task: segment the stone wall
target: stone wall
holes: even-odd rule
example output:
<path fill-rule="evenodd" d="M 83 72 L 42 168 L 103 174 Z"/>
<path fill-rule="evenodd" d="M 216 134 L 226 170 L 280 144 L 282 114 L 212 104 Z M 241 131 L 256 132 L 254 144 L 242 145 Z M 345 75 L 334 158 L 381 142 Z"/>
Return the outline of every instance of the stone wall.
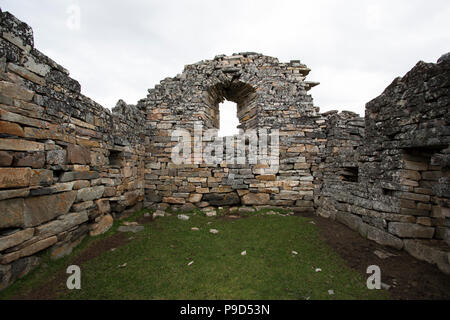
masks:
<path fill-rule="evenodd" d="M 450 273 L 450 182 L 450 81 L 450 62 L 449 55 L 445 55 L 436 64 L 420 62 L 402 78 L 397 78 L 380 96 L 368 103 L 366 107 L 365 130 L 361 130 L 361 118 L 348 118 L 347 114 L 338 115 L 334 114 L 327 120 L 328 140 L 323 166 L 324 182 L 320 196 L 317 202 L 319 214 L 339 221 L 360 232 L 363 236 L 382 244 L 399 249 L 403 248 L 415 257 L 437 265 L 443 272 Z M 349 181 L 348 177 L 349 173 L 353 174 Z M 350 167 L 350 172 L 344 173 Z"/>
<path fill-rule="evenodd" d="M 106 232 L 115 219 L 141 208 L 189 210 L 198 208 L 207 211 L 219 206 L 283 207 L 298 212 L 313 212 L 345 224 L 369 239 L 399 249 L 405 249 L 417 258 L 436 264 L 442 271 L 450 273 L 449 253 L 450 195 L 449 55 L 443 56 L 437 64 L 420 62 L 407 75 L 394 81 L 381 96 L 368 103 L 365 119 L 351 112 L 328 112 L 321 115 L 307 91 L 318 83 L 305 81 L 310 69 L 299 61 L 283 63 L 274 58 L 251 52 L 221 56 L 186 66 L 182 73 L 173 78 L 166 78 L 134 106 L 120 100 L 111 112 L 81 94 L 80 84 L 69 76 L 68 71 L 34 48 L 32 29 L 9 13 L 0 11 L 0 291 L 39 265 L 38 253 L 48 249 L 53 259 L 66 255 L 88 234 L 93 236 Z M 215 134 L 196 139 L 197 130 L 219 129 L 219 103 L 226 99 L 236 103 L 240 125 L 246 136 L 220 138 Z M 173 152 L 176 146 L 192 150 L 183 163 L 174 163 Z M 222 158 L 206 164 L 201 152 L 213 148 Z M 190 140 L 180 145 L 180 137 L 171 135 L 177 130 L 184 130 Z M 269 136 L 267 150 L 260 147 L 265 131 Z M 260 157 L 252 159 L 247 156 L 254 149 Z M 219 148 L 224 141 L 234 148 Z M 272 148 L 273 142 L 279 142 L 278 147 Z"/>
<path fill-rule="evenodd" d="M 140 101 L 137 107 L 147 114 L 147 126 L 152 143 L 147 151 L 151 156 L 146 159 L 146 205 L 165 209 L 169 205 L 177 209 L 188 210 L 198 207 L 208 210 L 208 206 L 233 206 L 237 205 L 282 206 L 298 211 L 314 211 L 313 199 L 316 188 L 313 175 L 317 171 L 325 136 L 323 132 L 324 121 L 307 92 L 316 83 L 304 81 L 310 70 L 299 61 L 280 63 L 277 59 L 249 52 L 227 56 L 217 56 L 213 59 L 186 66 L 182 74 L 163 80 L 161 84 L 150 90 L 148 96 Z M 257 141 L 260 136 L 260 130 L 279 130 L 279 158 L 273 159 L 279 165 L 275 170 L 270 161 L 253 163 L 247 158 L 245 163 L 239 164 L 230 160 L 237 151 L 224 152 L 224 161 L 219 161 L 214 165 L 208 165 L 201 158 L 201 149 L 205 150 L 207 142 L 198 143 L 196 148 L 200 151 L 200 157 L 193 155 L 190 164 L 175 165 L 171 158 L 171 150 L 178 142 L 171 139 L 171 133 L 177 129 L 189 129 L 194 152 L 194 133 L 196 124 L 205 129 L 219 128 L 219 103 L 225 100 L 236 101 L 240 126 L 246 133 L 255 129 L 256 135 L 250 137 L 246 150 L 253 147 L 258 148 Z M 269 155 L 274 150 L 268 149 Z"/>
<path fill-rule="evenodd" d="M 112 225 L 113 217 L 128 210 L 133 211 L 142 205 L 144 193 L 144 118 L 138 109 L 119 102 L 113 113 L 81 94 L 79 83 L 70 77 L 68 71 L 34 48 L 32 29 L 7 12 L 0 13 L 0 206 L 0 289 L 4 288 L 39 264 L 39 259 L 35 254 L 48 248 L 54 258 L 70 253 L 73 247 L 87 234 L 96 235 L 104 232 Z"/>

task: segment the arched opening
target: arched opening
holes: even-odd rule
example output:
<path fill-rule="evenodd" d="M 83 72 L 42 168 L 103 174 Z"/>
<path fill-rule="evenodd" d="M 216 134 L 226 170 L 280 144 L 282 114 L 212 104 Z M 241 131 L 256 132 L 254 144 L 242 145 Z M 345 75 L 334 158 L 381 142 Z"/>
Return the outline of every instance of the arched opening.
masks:
<path fill-rule="evenodd" d="M 211 122 L 211 127 L 219 129 L 219 136 L 231 136 L 239 133 L 239 129 L 245 130 L 256 127 L 257 117 L 256 99 L 257 95 L 255 89 L 250 85 L 237 80 L 226 83 L 220 83 L 209 88 L 206 97 L 206 102 L 210 108 L 207 116 Z"/>
<path fill-rule="evenodd" d="M 225 100 L 224 102 L 219 104 L 219 118 L 220 120 L 218 136 L 221 137 L 233 136 L 234 135 L 239 134 L 239 129 L 238 127 L 240 123 L 237 114 L 237 104 L 231 101 Z"/>

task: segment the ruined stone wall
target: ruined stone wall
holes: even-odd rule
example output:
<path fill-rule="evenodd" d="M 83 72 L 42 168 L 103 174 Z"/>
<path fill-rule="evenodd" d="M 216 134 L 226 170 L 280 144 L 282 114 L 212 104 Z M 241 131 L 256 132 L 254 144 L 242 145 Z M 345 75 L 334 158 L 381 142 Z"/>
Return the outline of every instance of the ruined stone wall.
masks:
<path fill-rule="evenodd" d="M 138 109 L 120 102 L 113 113 L 81 94 L 79 83 L 70 77 L 68 71 L 34 48 L 32 29 L 9 13 L 0 11 L 0 264 L 0 289 L 4 288 L 39 264 L 38 252 L 49 248 L 52 257 L 57 258 L 69 253 L 76 244 L 87 234 L 95 235 L 105 232 L 111 225 L 115 215 L 141 207 L 144 193 L 144 148 L 141 144 L 145 142 L 143 117 Z"/>
<path fill-rule="evenodd" d="M 359 127 L 360 119 L 354 129 L 354 119 L 345 120 L 345 116 L 332 115 L 328 122 L 328 138 L 323 169 L 324 181 L 321 194 L 317 203 L 319 215 L 333 218 L 360 232 L 364 236 L 381 244 L 405 250 L 416 257 L 437 265 L 443 272 L 450 273 L 449 229 L 450 225 L 450 184 L 450 148 L 450 62 L 447 54 L 437 64 L 420 62 L 402 78 L 398 78 L 377 98 L 366 105 L 365 132 L 361 139 L 351 135 Z M 351 181 L 340 173 L 342 168 L 352 168 L 349 173 L 357 174 Z M 353 155 L 347 146 L 357 146 Z"/>
<path fill-rule="evenodd" d="M 220 56 L 185 67 L 183 73 L 174 78 L 167 78 L 150 91 L 147 97 L 136 105 L 147 114 L 147 128 L 153 132 L 148 133 L 152 142 L 147 151 L 151 155 L 146 162 L 146 204 L 164 208 L 170 205 L 181 210 L 190 210 L 197 207 L 245 205 L 268 206 L 283 206 L 299 211 L 313 211 L 313 199 L 315 190 L 314 175 L 317 170 L 325 136 L 323 132 L 324 120 L 317 112 L 307 91 L 317 83 L 304 81 L 310 70 L 298 61 L 283 64 L 274 58 L 255 53 L 243 53 L 230 56 Z M 178 141 L 172 141 L 171 134 L 175 129 L 188 129 L 193 136 L 195 124 L 200 124 L 204 129 L 219 128 L 219 105 L 224 99 L 236 102 L 240 127 L 244 130 L 256 130 L 267 129 L 269 134 L 275 129 L 279 130 L 279 167 L 276 171 L 269 168 L 270 163 L 253 163 L 238 164 L 230 162 L 231 155 L 225 152 L 225 160 L 215 165 L 206 165 L 201 159 L 192 157 L 192 164 L 175 165 L 171 158 L 171 151 Z M 250 139 L 246 150 L 256 143 L 260 136 L 257 130 L 258 136 Z M 207 145 L 203 141 L 202 150 Z"/>
<path fill-rule="evenodd" d="M 277 59 L 250 52 L 218 57 L 186 66 L 183 72 L 174 78 L 166 78 L 134 106 L 120 100 L 111 112 L 80 93 L 80 84 L 69 76 L 68 71 L 34 48 L 32 29 L 10 14 L 0 12 L 0 290 L 26 274 L 39 263 L 38 253 L 48 249 L 54 258 L 70 253 L 86 234 L 97 235 L 107 231 L 114 219 L 143 207 L 165 209 L 170 206 L 177 210 L 208 209 L 219 206 L 277 206 L 300 212 L 314 212 L 341 222 L 356 230 L 362 235 L 381 244 L 406 250 L 416 257 L 438 265 L 442 271 L 449 272 L 450 182 L 450 153 L 449 96 L 450 62 L 447 54 L 436 64 L 420 63 L 404 77 L 396 79 L 381 96 L 368 103 L 365 119 L 349 112 L 320 114 L 307 91 L 318 83 L 304 81 L 310 70 L 297 60 L 281 64 Z M 199 127 L 205 130 L 219 127 L 219 103 L 226 99 L 236 102 L 240 127 L 249 135 L 241 150 L 236 137 L 203 137 L 201 142 L 194 141 L 193 135 Z M 268 155 L 252 163 L 247 156 L 243 164 L 231 160 L 247 155 L 252 148 L 258 149 L 265 129 L 269 135 L 278 130 L 279 149 L 273 150 L 269 142 Z M 180 142 L 171 135 L 178 129 L 188 130 L 191 164 L 175 164 L 171 153 Z M 201 152 L 215 143 L 232 139 L 233 151 L 216 149 L 224 158 L 213 165 L 205 163 Z"/>

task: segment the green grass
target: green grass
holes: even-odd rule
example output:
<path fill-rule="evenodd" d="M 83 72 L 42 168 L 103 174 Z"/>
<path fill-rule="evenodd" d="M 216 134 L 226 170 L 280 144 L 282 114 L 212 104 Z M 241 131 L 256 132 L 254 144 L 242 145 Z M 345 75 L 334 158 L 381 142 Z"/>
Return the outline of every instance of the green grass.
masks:
<path fill-rule="evenodd" d="M 127 234 L 131 239 L 129 243 L 112 251 L 108 251 L 82 265 L 82 290 L 62 289 L 58 298 L 65 299 L 271 299 L 281 300 L 318 299 L 388 299 L 387 292 L 367 290 L 365 277 L 347 267 L 344 262 L 320 237 L 316 226 L 310 223 L 310 219 L 293 216 L 267 216 L 256 214 L 237 220 L 224 219 L 220 217 L 209 218 L 197 213 L 188 221 L 177 220 L 176 215 L 161 218 L 145 226 L 145 230 L 136 234 Z M 98 238 L 88 238 L 70 257 L 57 261 L 51 261 L 44 256 L 47 266 L 41 267 L 0 294 L 0 299 L 6 299 L 37 286 L 53 274 L 66 268 L 74 258 L 89 246 L 94 245 Z M 104 238 L 116 232 L 118 222 L 106 235 L 100 236 Z M 218 234 L 209 233 L 210 228 L 219 230 Z M 198 227 L 201 231 L 192 231 L 191 227 Z M 243 250 L 248 251 L 246 256 L 240 255 Z M 315 268 L 321 268 L 323 272 L 316 272 Z M 334 296 L 327 292 L 334 289 Z M 293 255 L 291 251 L 296 251 L 299 255 Z M 125 263 L 126 267 L 118 268 Z M 127 220 L 132 221 L 136 216 Z"/>

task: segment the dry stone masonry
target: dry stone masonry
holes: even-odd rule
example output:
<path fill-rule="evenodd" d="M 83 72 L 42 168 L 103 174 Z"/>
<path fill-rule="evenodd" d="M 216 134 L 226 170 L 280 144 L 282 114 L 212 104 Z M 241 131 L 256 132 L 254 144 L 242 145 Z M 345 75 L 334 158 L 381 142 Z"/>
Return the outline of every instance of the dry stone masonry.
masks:
<path fill-rule="evenodd" d="M 308 93 L 317 83 L 306 81 L 309 69 L 298 60 L 283 64 L 274 58 L 251 52 L 221 56 L 186 66 L 182 73 L 173 78 L 166 78 L 134 106 L 120 100 L 111 112 L 83 95 L 79 83 L 70 77 L 68 71 L 34 48 L 32 29 L 9 13 L 0 12 L 0 291 L 39 265 L 39 253 L 48 250 L 54 259 L 68 254 L 87 235 L 94 236 L 107 232 L 114 220 L 142 208 L 163 210 L 169 208 L 182 212 L 198 209 L 206 211 L 218 206 L 281 207 L 297 212 L 311 212 L 344 223 L 364 236 L 381 244 L 407 250 L 413 256 L 436 265 L 443 272 L 450 273 L 450 111 L 450 56 L 445 54 L 436 64 L 420 62 L 405 76 L 394 81 L 382 95 L 367 104 L 365 119 L 351 112 L 329 112 L 321 114 Z M 205 130 L 219 128 L 219 103 L 225 100 L 236 102 L 241 129 L 247 135 L 221 138 L 205 135 Z M 183 130 L 191 140 L 182 145 L 193 152 L 181 163 L 173 162 L 173 151 L 181 142 L 172 135 L 177 130 Z M 213 163 L 203 161 L 202 152 L 212 147 L 217 161 Z M 253 149 L 259 156 L 254 162 L 248 156 Z M 260 149 L 264 137 L 268 140 L 267 149 Z M 201 140 L 194 134 L 201 128 Z"/>

